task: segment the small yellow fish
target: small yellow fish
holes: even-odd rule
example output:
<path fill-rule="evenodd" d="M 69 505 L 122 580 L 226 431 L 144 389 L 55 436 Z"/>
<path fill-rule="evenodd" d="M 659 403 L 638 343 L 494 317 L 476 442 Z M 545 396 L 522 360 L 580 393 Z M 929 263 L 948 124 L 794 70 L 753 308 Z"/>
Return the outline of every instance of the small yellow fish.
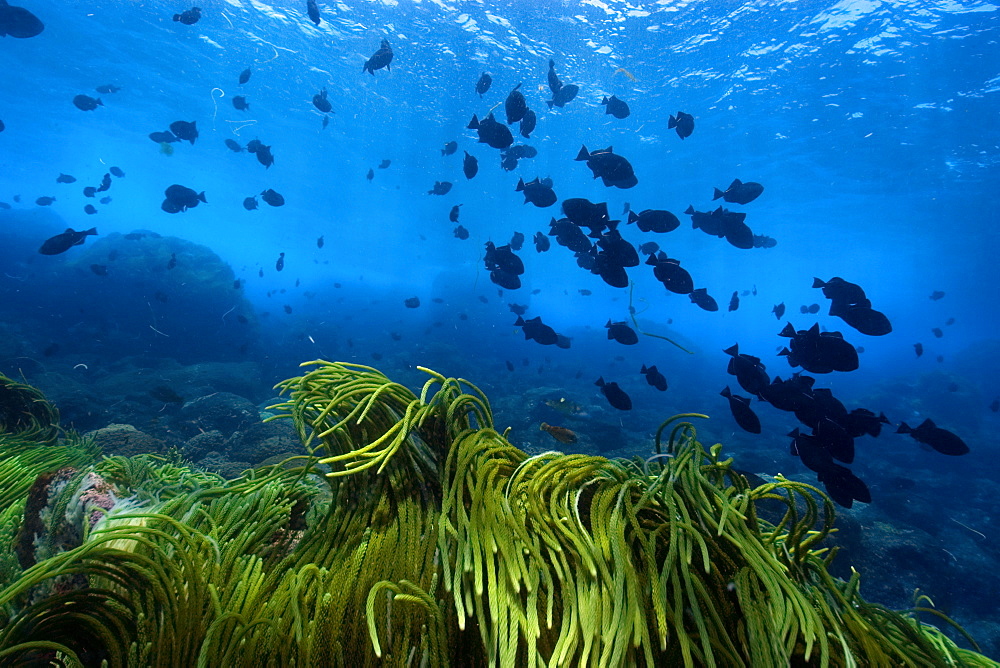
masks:
<path fill-rule="evenodd" d="M 626 77 L 633 82 L 637 81 L 636 77 L 630 72 L 624 68 L 618 68 L 615 72 L 615 74 L 622 74 Z"/>
<path fill-rule="evenodd" d="M 568 428 L 550 425 L 544 422 L 540 423 L 540 430 L 548 433 L 558 441 L 565 444 L 577 442 L 577 437 L 575 433 Z"/>

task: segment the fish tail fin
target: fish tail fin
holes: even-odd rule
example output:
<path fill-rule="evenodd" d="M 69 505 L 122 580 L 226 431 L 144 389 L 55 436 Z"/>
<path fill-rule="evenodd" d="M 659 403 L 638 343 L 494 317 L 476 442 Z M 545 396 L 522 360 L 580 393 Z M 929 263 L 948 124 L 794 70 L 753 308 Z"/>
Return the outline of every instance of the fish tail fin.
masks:
<path fill-rule="evenodd" d="M 720 395 L 727 398 L 731 398 L 732 394 L 728 385 L 724 387 L 724 388 L 720 393 Z"/>
<path fill-rule="evenodd" d="M 676 127 L 677 125 L 677 120 L 675 116 L 670 114 L 668 122 L 668 129 L 672 129 Z"/>
<path fill-rule="evenodd" d="M 694 208 L 693 210 L 693 205 L 689 205 L 689 207 L 683 212 L 688 215 L 693 215 L 695 212 Z"/>
<path fill-rule="evenodd" d="M 912 433 L 912 429 L 904 422 L 901 422 L 896 432 L 898 434 L 907 434 Z"/>
<path fill-rule="evenodd" d="M 522 178 L 519 178 L 519 180 L 515 190 L 517 192 L 523 191 L 525 189 L 525 185 Z"/>
<path fill-rule="evenodd" d="M 589 160 L 590 154 L 585 145 L 584 144 L 575 159 L 577 161 L 584 161 Z"/>
<path fill-rule="evenodd" d="M 814 277 L 812 287 L 815 288 L 822 288 L 826 286 L 826 283 L 820 279 L 816 277 Z"/>
<path fill-rule="evenodd" d="M 649 370 L 646 366 L 646 365 L 643 364 L 640 371 L 641 374 L 646 374 Z"/>
<path fill-rule="evenodd" d="M 604 387 L 605 386 L 605 382 L 602 377 L 598 377 L 600 378 L 594 384 L 600 387 Z"/>
<path fill-rule="evenodd" d="M 713 200 L 716 200 L 724 196 L 724 192 L 718 189 L 719 188 L 714 188 Z"/>
<path fill-rule="evenodd" d="M 479 119 L 475 113 L 467 126 L 467 129 L 478 129 L 480 124 Z"/>
<path fill-rule="evenodd" d="M 98 233 L 96 229 L 96 227 L 89 228 L 91 229 L 85 231 L 84 234 L 89 235 L 97 235 Z"/>
<path fill-rule="evenodd" d="M 198 200 L 199 200 L 204 203 L 208 203 L 207 202 L 204 191 L 203 191 L 197 195 Z"/>
<path fill-rule="evenodd" d="M 736 357 L 739 353 L 738 342 L 729 348 L 723 350 L 723 352 L 727 354 Z"/>
<path fill-rule="evenodd" d="M 629 210 L 628 212 L 628 216 L 627 223 L 635 223 L 638 219 L 639 221 L 639 216 L 634 213 L 634 211 Z"/>

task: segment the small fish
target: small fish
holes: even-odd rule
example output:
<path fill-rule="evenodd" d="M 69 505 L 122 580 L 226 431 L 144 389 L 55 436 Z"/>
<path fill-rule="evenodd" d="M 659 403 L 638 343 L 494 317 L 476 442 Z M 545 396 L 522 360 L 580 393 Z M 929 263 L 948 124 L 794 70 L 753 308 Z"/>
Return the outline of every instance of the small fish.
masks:
<path fill-rule="evenodd" d="M 630 209 L 627 213 L 627 224 L 636 224 L 639 229 L 644 232 L 667 233 L 676 229 L 680 226 L 680 222 L 675 215 L 668 211 L 664 210 L 659 210 L 647 209 L 637 214 Z"/>
<path fill-rule="evenodd" d="M 467 125 L 467 129 L 472 129 L 477 131 L 479 143 L 485 143 L 493 148 L 500 149 L 505 149 L 511 146 L 514 142 L 514 138 L 508 127 L 504 124 L 497 121 L 491 112 L 485 119 L 479 120 L 475 114 Z"/>
<path fill-rule="evenodd" d="M 537 124 L 537 117 L 534 111 L 529 108 L 525 113 L 519 124 L 519 134 L 526 139 L 530 137 L 531 132 L 533 132 Z"/>
<path fill-rule="evenodd" d="M 945 323 L 946 326 L 950 326 L 953 325 L 956 321 L 957 320 L 953 317 L 949 317 Z"/>
<path fill-rule="evenodd" d="M 620 388 L 616 382 L 605 382 L 602 376 L 594 384 L 600 387 L 602 393 L 607 399 L 611 406 L 619 410 L 631 410 L 632 404 L 630 397 Z"/>
<path fill-rule="evenodd" d="M 601 178 L 606 187 L 617 187 L 623 189 L 631 188 L 638 183 L 632 166 L 626 158 L 613 152 L 613 147 L 590 152 L 584 144 L 575 159 L 577 161 L 586 161 L 588 167 L 592 171 L 594 178 Z"/>
<path fill-rule="evenodd" d="M 943 331 L 939 328 L 936 327 L 931 329 L 932 332 L 936 338 L 942 338 L 943 336 Z"/>
<path fill-rule="evenodd" d="M 243 151 L 243 147 L 237 142 L 231 138 L 227 138 L 225 141 L 225 145 L 232 151 L 238 153 Z"/>
<path fill-rule="evenodd" d="M 917 358 L 921 357 L 924 351 L 924 349 L 922 343 L 915 343 L 913 345 L 916 355 Z"/>
<path fill-rule="evenodd" d="M 111 179 L 109 173 L 105 173 L 102 179 L 101 184 L 97 187 L 96 192 L 102 192 L 106 191 L 110 188 L 111 184 Z"/>
<path fill-rule="evenodd" d="M 527 105 L 524 96 L 519 90 L 522 84 L 518 84 L 509 94 L 506 99 L 504 105 L 508 126 L 520 122 L 527 111 Z"/>
<path fill-rule="evenodd" d="M 96 275 L 101 276 L 106 276 L 108 273 L 108 269 L 106 265 L 95 264 L 91 264 L 90 267 L 91 271 Z"/>
<path fill-rule="evenodd" d="M 235 279 L 233 283 L 233 288 L 235 289 L 239 289 L 242 287 L 242 283 L 240 279 Z"/>
<path fill-rule="evenodd" d="M 165 199 L 161 205 L 161 209 L 169 213 L 183 212 L 190 208 L 198 206 L 199 202 L 207 202 L 204 191 L 198 193 L 194 190 L 178 184 L 173 184 L 165 190 Z"/>
<path fill-rule="evenodd" d="M 110 174 L 111 174 L 117 178 L 123 178 L 125 175 L 124 171 L 120 168 L 116 166 L 111 166 L 109 169 Z"/>
<path fill-rule="evenodd" d="M 508 245 L 510 246 L 511 250 L 515 251 L 519 251 L 523 246 L 524 241 L 525 237 L 524 237 L 523 233 L 515 231 Z"/>
<path fill-rule="evenodd" d="M 76 178 L 70 175 L 60 173 L 56 180 L 57 183 L 67 184 L 76 182 L 77 180 Z"/>
<path fill-rule="evenodd" d="M 186 10 L 182 13 L 173 15 L 173 21 L 181 23 L 185 25 L 193 25 L 198 22 L 201 17 L 201 11 L 199 7 L 193 7 L 190 9 Z"/>
<path fill-rule="evenodd" d="M 735 311 L 739 308 L 740 301 L 738 291 L 734 291 L 731 298 L 728 309 L 729 313 Z"/>
<path fill-rule="evenodd" d="M 492 78 L 487 72 L 483 72 L 477 82 L 474 90 L 482 97 L 490 88 L 492 84 Z"/>
<path fill-rule="evenodd" d="M 392 71 L 390 65 L 394 55 L 388 40 L 383 39 L 378 50 L 364 63 L 363 72 L 369 72 L 374 76 L 376 70 L 384 68 L 388 71 Z"/>
<path fill-rule="evenodd" d="M 451 209 L 449 213 L 449 222 L 458 222 L 459 218 L 460 208 L 461 204 L 457 204 L 459 205 L 454 205 Z"/>
<path fill-rule="evenodd" d="M 188 121 L 175 121 L 169 125 L 170 132 L 180 140 L 184 140 L 188 141 L 193 145 L 199 134 L 196 125 L 196 121 L 186 122 Z"/>
<path fill-rule="evenodd" d="M 254 153 L 259 163 L 268 168 L 274 164 L 274 158 L 271 152 L 271 146 L 265 145 L 261 143 L 257 147 Z"/>
<path fill-rule="evenodd" d="M 49 206 L 56 201 L 56 197 L 47 196 L 43 196 L 36 199 L 36 204 L 40 206 Z"/>
<path fill-rule="evenodd" d="M 576 434 L 568 428 L 550 425 L 543 421 L 540 425 L 540 430 L 548 433 L 556 440 L 563 444 L 575 443 L 578 439 Z"/>
<path fill-rule="evenodd" d="M 252 197 L 246 197 L 243 201 L 243 207 L 248 211 L 256 210 L 258 207 L 258 203 L 256 197 L 250 196 Z"/>
<path fill-rule="evenodd" d="M 452 155 L 457 151 L 458 145 L 457 141 L 448 141 L 441 150 L 441 155 L 443 156 Z"/>
<path fill-rule="evenodd" d="M 83 94 L 79 94 L 74 97 L 72 101 L 77 108 L 82 111 L 90 111 L 94 110 L 99 106 L 103 106 L 103 102 L 98 98 L 93 98 Z"/>
<path fill-rule="evenodd" d="M 167 144 L 180 141 L 172 132 L 166 131 L 161 132 L 153 132 L 148 135 L 149 138 L 156 143 L 161 144 Z"/>
<path fill-rule="evenodd" d="M 581 296 L 588 296 L 592 295 L 592 291 L 587 289 L 579 289 L 578 292 Z"/>
<path fill-rule="evenodd" d="M 508 360 L 506 362 L 506 367 L 509 372 L 513 372 L 515 369 L 513 363 Z"/>
<path fill-rule="evenodd" d="M 630 114 L 630 110 L 627 103 L 619 99 L 614 94 L 610 98 L 604 97 L 601 102 L 601 104 L 606 106 L 605 114 L 609 114 L 618 119 L 622 119 L 627 118 Z"/>
<path fill-rule="evenodd" d="M 375 176 L 374 169 L 370 168 L 366 174 L 366 177 L 365 177 L 367 181 L 372 182 Z"/>
<path fill-rule="evenodd" d="M 463 172 L 467 179 L 472 179 L 478 172 L 478 159 L 466 151 L 463 160 Z"/>
<path fill-rule="evenodd" d="M 934 301 L 942 299 L 946 294 L 942 291 L 934 290 L 929 298 Z"/>
<path fill-rule="evenodd" d="M 990 410 L 995 413 L 1000 411 L 1000 398 L 995 398 L 989 406 Z"/>
<path fill-rule="evenodd" d="M 95 91 L 101 94 L 113 94 L 118 92 L 122 88 L 114 85 L 109 84 L 96 87 Z"/>
<path fill-rule="evenodd" d="M 714 298 L 710 296 L 705 288 L 700 288 L 692 291 L 689 295 L 691 302 L 694 303 L 704 310 L 711 312 L 718 310 L 718 305 Z"/>
<path fill-rule="evenodd" d="M 656 365 L 648 366 L 642 365 L 640 373 L 645 376 L 647 383 L 652 386 L 661 391 L 666 391 L 668 388 L 668 384 L 665 376 L 657 370 Z"/>
<path fill-rule="evenodd" d="M 312 101 L 315 107 L 320 111 L 324 113 L 328 113 L 332 111 L 332 105 L 329 101 L 327 96 L 328 94 L 326 88 L 322 88 L 321 91 L 313 96 Z"/>
<path fill-rule="evenodd" d="M 241 85 L 246 84 L 250 79 L 252 75 L 252 72 L 250 68 L 247 68 L 241 72 L 238 78 L 238 83 Z"/>
<path fill-rule="evenodd" d="M 761 426 L 758 418 L 750 406 L 750 398 L 732 394 L 728 386 L 719 394 L 728 399 L 732 415 L 741 428 L 750 433 L 757 434 L 761 434 Z"/>
<path fill-rule="evenodd" d="M 931 447 L 935 450 L 945 455 L 958 456 L 968 453 L 969 449 L 962 439 L 950 431 L 936 426 L 932 420 L 928 418 L 916 428 L 909 427 L 905 422 L 901 422 L 896 434 L 909 434 L 914 439 Z"/>
<path fill-rule="evenodd" d="M 284 252 L 280 252 L 275 264 L 275 269 L 279 272 L 283 270 L 285 262 L 284 260 L 285 254 Z"/>
<path fill-rule="evenodd" d="M 174 269 L 176 267 L 177 263 L 176 253 L 171 253 L 171 257 L 166 266 L 167 269 L 170 270 Z"/>
<path fill-rule="evenodd" d="M 547 236 L 541 232 L 537 232 L 533 237 L 533 241 L 537 252 L 547 252 L 550 248 L 550 242 Z"/>
<path fill-rule="evenodd" d="M 316 241 L 317 248 L 321 248 L 320 249 L 324 247 L 324 236 L 320 235 L 322 236 L 318 237 L 317 242 Z"/>
<path fill-rule="evenodd" d="M 84 212 L 89 215 L 93 215 L 97 213 L 98 212 L 95 206 L 91 204 L 87 204 L 84 208 Z"/>
<path fill-rule="evenodd" d="M 557 196 L 553 190 L 551 179 L 540 179 L 537 177 L 526 184 L 521 178 L 515 188 L 515 192 L 523 192 L 524 196 L 524 203 L 531 203 L 537 207 L 544 208 L 551 206 L 558 200 Z"/>
<path fill-rule="evenodd" d="M 291 314 L 293 310 L 291 306 L 287 304 L 283 306 L 283 310 L 284 310 L 286 314 Z"/>
<path fill-rule="evenodd" d="M 242 111 L 248 111 L 250 108 L 249 104 L 246 100 L 246 96 L 233 96 L 232 103 L 235 109 Z"/>
<path fill-rule="evenodd" d="M 317 26 L 319 26 L 321 22 L 321 19 L 319 11 L 316 0 L 307 0 L 307 15 L 312 22 Z"/>
<path fill-rule="evenodd" d="M 694 125 L 694 120 L 693 116 L 682 111 L 678 111 L 676 116 L 670 114 L 668 122 L 668 129 L 675 129 L 677 134 L 682 140 L 688 137 L 693 133 Z"/>
<path fill-rule="evenodd" d="M 259 277 L 262 278 L 263 278 L 264 274 L 263 269 L 261 268 L 258 273 Z"/>
<path fill-rule="evenodd" d="M 387 169 L 391 164 L 391 160 L 389 159 L 383 159 L 378 166 L 379 169 Z"/>
<path fill-rule="evenodd" d="M 272 189 L 267 189 L 261 193 L 262 199 L 271 206 L 276 207 L 284 205 L 285 203 L 284 197 Z"/>
<path fill-rule="evenodd" d="M 785 312 L 785 306 L 784 302 L 774 306 L 772 310 L 776 317 L 780 322 Z"/>
<path fill-rule="evenodd" d="M 448 193 L 451 189 L 453 184 L 447 181 L 441 182 L 436 181 L 433 187 L 427 194 L 440 195 L 444 195 Z"/>
<path fill-rule="evenodd" d="M 44 255 L 55 255 L 60 254 L 68 250 L 74 246 L 83 244 L 87 236 L 97 234 L 96 228 L 78 232 L 68 227 L 63 233 L 54 236 L 46 240 L 40 248 L 38 252 Z"/>
<path fill-rule="evenodd" d="M 404 305 L 408 308 L 418 308 L 420 305 L 420 301 L 418 297 L 414 296 L 404 300 Z"/>
<path fill-rule="evenodd" d="M 607 337 L 610 341 L 612 339 L 624 345 L 634 345 L 638 343 L 638 337 L 635 331 L 628 326 L 626 322 L 613 322 L 609 319 L 605 326 L 608 330 Z"/>

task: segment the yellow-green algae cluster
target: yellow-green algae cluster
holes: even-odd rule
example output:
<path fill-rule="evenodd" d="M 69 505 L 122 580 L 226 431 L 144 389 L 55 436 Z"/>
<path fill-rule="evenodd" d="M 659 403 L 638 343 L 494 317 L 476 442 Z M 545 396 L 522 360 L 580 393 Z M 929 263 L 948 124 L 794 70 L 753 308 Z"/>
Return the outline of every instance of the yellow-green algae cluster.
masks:
<path fill-rule="evenodd" d="M 55 413 L 34 390 L 5 379 L 0 385 L 22 398 L 0 407 L 5 432 L 0 437 L 0 602 L 0 661 L 1 665 L 218 666 L 474 666 L 996 666 L 915 618 L 918 611 L 895 612 L 862 600 L 857 576 L 847 583 L 829 576 L 822 540 L 833 526 L 833 506 L 815 488 L 781 478 L 753 489 L 720 455 L 720 444 L 705 450 L 689 422 L 673 421 L 666 454 L 645 462 L 551 452 L 529 457 L 495 430 L 488 400 L 473 384 L 431 373 L 418 396 L 370 367 L 316 361 L 305 375 L 280 384 L 287 396 L 274 419 L 292 418 L 309 455 L 230 480 L 147 456 L 100 458 L 91 445 L 72 435 L 56 442 Z M 68 523 L 79 535 L 78 545 L 50 554 L 37 552 L 36 563 L 23 570 L 13 550 L 26 544 L 22 521 L 39 475 L 55 469 L 68 479 L 44 520 L 49 531 Z M 83 502 L 80 489 L 96 475 L 115 490 L 116 502 L 107 513 Z M 757 517 L 755 503 L 767 499 L 785 509 L 776 525 Z M 26 537 L 37 548 L 44 537 Z"/>

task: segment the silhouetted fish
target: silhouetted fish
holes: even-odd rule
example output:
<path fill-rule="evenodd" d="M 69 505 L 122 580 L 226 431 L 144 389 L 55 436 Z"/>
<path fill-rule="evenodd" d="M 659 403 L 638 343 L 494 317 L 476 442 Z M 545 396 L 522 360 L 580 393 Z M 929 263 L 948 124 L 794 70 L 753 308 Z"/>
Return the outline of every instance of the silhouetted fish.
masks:
<path fill-rule="evenodd" d="M 463 161 L 463 172 L 467 179 L 473 178 L 478 172 L 478 159 L 466 151 Z"/>
<path fill-rule="evenodd" d="M 490 88 L 492 84 L 492 77 L 484 71 L 476 84 L 475 89 L 481 98 Z"/>
<path fill-rule="evenodd" d="M 533 239 L 537 252 L 541 253 L 549 250 L 550 246 L 550 242 L 547 236 L 541 232 L 536 232 Z"/>
<path fill-rule="evenodd" d="M 60 173 L 56 180 L 57 183 L 67 184 L 76 182 L 76 178 L 70 175 Z"/>
<path fill-rule="evenodd" d="M 440 195 L 444 195 L 448 193 L 451 189 L 453 184 L 447 181 L 441 182 L 436 181 L 433 187 L 427 194 Z"/>
<path fill-rule="evenodd" d="M 315 107 L 320 111 L 324 113 L 328 113 L 332 111 L 332 105 L 328 99 L 328 94 L 326 88 L 322 88 L 321 91 L 313 96 L 312 101 Z"/>
<path fill-rule="evenodd" d="M 552 188 L 552 183 L 551 179 L 540 180 L 537 176 L 535 179 L 527 183 L 520 179 L 515 189 L 518 192 L 523 192 L 525 198 L 524 203 L 531 203 L 540 208 L 545 208 L 550 206 L 557 201 L 557 197 Z"/>
<path fill-rule="evenodd" d="M 742 182 L 736 178 L 725 191 L 714 188 L 713 200 L 722 198 L 727 202 L 736 203 L 745 205 L 751 202 L 761 195 L 764 189 L 762 185 L 756 182 Z"/>
<path fill-rule="evenodd" d="M 196 125 L 196 121 L 189 122 L 183 121 L 175 121 L 168 126 L 170 130 L 179 140 L 187 140 L 193 145 L 199 134 Z"/>
<path fill-rule="evenodd" d="M 676 216 L 670 212 L 665 210 L 657 210 L 647 209 L 637 214 L 633 211 L 628 211 L 628 218 L 627 222 L 630 224 L 635 223 L 641 231 L 646 232 L 667 233 L 678 228 L 680 223 Z"/>
<path fill-rule="evenodd" d="M 771 312 L 776 315 L 776 319 L 781 320 L 785 312 L 785 306 L 784 302 L 774 306 Z"/>
<path fill-rule="evenodd" d="M 252 75 L 252 72 L 250 68 L 247 68 L 241 72 L 239 76 L 238 81 L 240 85 L 246 84 L 250 79 Z"/>
<path fill-rule="evenodd" d="M 493 148 L 500 149 L 504 149 L 512 145 L 514 141 L 513 136 L 507 126 L 495 120 L 491 112 L 485 119 L 479 120 L 475 114 L 466 128 L 476 130 L 479 138 L 479 143 L 485 143 Z"/>
<path fill-rule="evenodd" d="M 243 200 L 243 206 L 246 210 L 250 211 L 254 210 L 258 208 L 258 203 L 255 197 L 248 197 Z"/>
<path fill-rule="evenodd" d="M 242 111 L 248 111 L 250 108 L 249 104 L 246 100 L 245 96 L 233 96 L 232 103 L 235 109 Z"/>
<path fill-rule="evenodd" d="M 98 98 L 93 98 L 83 94 L 79 94 L 74 97 L 72 102 L 76 107 L 82 111 L 89 111 L 94 110 L 99 106 L 103 106 L 103 102 Z"/>
<path fill-rule="evenodd" d="M 519 134 L 525 138 L 530 138 L 530 134 L 534 131 L 537 123 L 537 117 L 534 111 L 529 108 L 526 111 L 520 122 L 519 129 Z"/>
<path fill-rule="evenodd" d="M 5 0 L 0 3 L 0 37 L 7 36 L 24 39 L 36 36 L 44 30 L 44 24 L 34 14 L 22 7 L 9 5 Z"/>
<path fill-rule="evenodd" d="M 457 151 L 458 145 L 456 141 L 448 141 L 441 150 L 441 156 L 452 155 Z"/>
<path fill-rule="evenodd" d="M 234 140 L 230 138 L 225 139 L 225 144 L 231 151 L 239 153 L 243 151 L 243 147 L 241 147 L 239 143 Z"/>
<path fill-rule="evenodd" d="M 631 164 L 622 156 L 613 153 L 613 149 L 610 145 L 607 149 L 589 152 L 584 145 L 574 160 L 581 161 L 586 161 L 595 178 L 601 178 L 605 186 L 609 187 L 613 186 L 624 189 L 634 187 L 638 182 Z"/>
<path fill-rule="evenodd" d="M 201 17 L 201 11 L 199 7 L 193 7 L 190 9 L 186 10 L 182 13 L 173 15 L 173 21 L 180 22 L 185 25 L 192 25 L 198 22 Z"/>
<path fill-rule="evenodd" d="M 690 300 L 704 310 L 713 312 L 718 310 L 718 305 L 714 298 L 710 296 L 705 288 L 698 288 L 700 289 L 695 289 L 689 294 Z"/>
<path fill-rule="evenodd" d="M 518 84 L 508 95 L 505 101 L 505 111 L 508 125 L 520 122 L 527 111 L 527 105 L 524 96 L 519 90 L 521 84 Z"/>
<path fill-rule="evenodd" d="M 661 391 L 666 391 L 668 388 L 668 384 L 664 375 L 658 371 L 655 365 L 648 367 L 642 365 L 640 373 L 645 376 L 647 383 L 652 386 Z"/>
<path fill-rule="evenodd" d="M 161 209 L 169 213 L 183 212 L 190 208 L 198 206 L 199 202 L 206 202 L 204 190 L 200 194 L 192 189 L 178 184 L 174 184 L 165 189 L 165 199 L 161 205 Z"/>
<path fill-rule="evenodd" d="M 278 207 L 284 205 L 285 203 L 284 197 L 272 189 L 267 189 L 261 193 L 262 199 L 271 206 Z"/>
<path fill-rule="evenodd" d="M 605 326 L 608 330 L 607 337 L 610 340 L 614 340 L 624 345 L 634 345 L 638 343 L 638 337 L 635 331 L 624 322 L 613 322 L 609 319 Z"/>
<path fill-rule="evenodd" d="M 629 410 L 633 407 L 630 397 L 620 388 L 616 382 L 605 382 L 602 376 L 594 384 L 599 386 L 602 392 L 612 407 L 621 410 Z"/>
<path fill-rule="evenodd" d="M 45 255 L 56 255 L 64 252 L 76 245 L 82 245 L 88 235 L 97 235 L 96 228 L 78 232 L 68 227 L 64 232 L 54 236 L 48 239 L 43 243 L 38 252 Z"/>
<path fill-rule="evenodd" d="M 364 63 L 363 72 L 369 72 L 374 76 L 375 71 L 384 68 L 391 72 L 390 64 L 394 54 L 388 41 L 383 38 L 379 49 Z"/>
<path fill-rule="evenodd" d="M 454 229 L 453 233 L 455 237 L 461 240 L 465 240 L 469 238 L 469 231 L 461 225 L 459 225 Z"/>
<path fill-rule="evenodd" d="M 682 140 L 689 136 L 693 133 L 694 125 L 694 120 L 693 116 L 682 111 L 678 111 L 676 116 L 670 115 L 668 123 L 668 129 L 676 129 L 676 133 Z"/>
<path fill-rule="evenodd" d="M 601 102 L 601 104 L 606 106 L 605 114 L 609 114 L 619 119 L 624 119 L 630 115 L 630 110 L 627 103 L 619 99 L 614 94 L 610 98 L 604 97 Z"/>
<path fill-rule="evenodd" d="M 759 419 L 750 406 L 750 399 L 736 394 L 732 393 L 727 385 L 720 394 L 724 397 L 728 399 L 731 412 L 738 425 L 747 432 L 755 434 L 761 434 L 761 427 Z"/>
<path fill-rule="evenodd" d="M 525 320 L 519 315 L 514 326 L 521 327 L 526 340 L 533 340 L 542 345 L 552 345 L 556 344 L 558 340 L 558 336 L 552 328 L 542 322 L 540 317 Z"/>
<path fill-rule="evenodd" d="M 319 10 L 317 5 L 316 0 L 307 0 L 307 15 L 312 22 L 317 26 L 320 26 L 321 20 Z"/>
<path fill-rule="evenodd" d="M 896 434 L 910 434 L 912 438 L 931 447 L 942 454 L 956 456 L 963 455 L 969 452 L 969 448 L 962 439 L 950 431 L 936 426 L 932 420 L 928 418 L 916 428 L 909 427 L 905 422 L 901 422 Z"/>

